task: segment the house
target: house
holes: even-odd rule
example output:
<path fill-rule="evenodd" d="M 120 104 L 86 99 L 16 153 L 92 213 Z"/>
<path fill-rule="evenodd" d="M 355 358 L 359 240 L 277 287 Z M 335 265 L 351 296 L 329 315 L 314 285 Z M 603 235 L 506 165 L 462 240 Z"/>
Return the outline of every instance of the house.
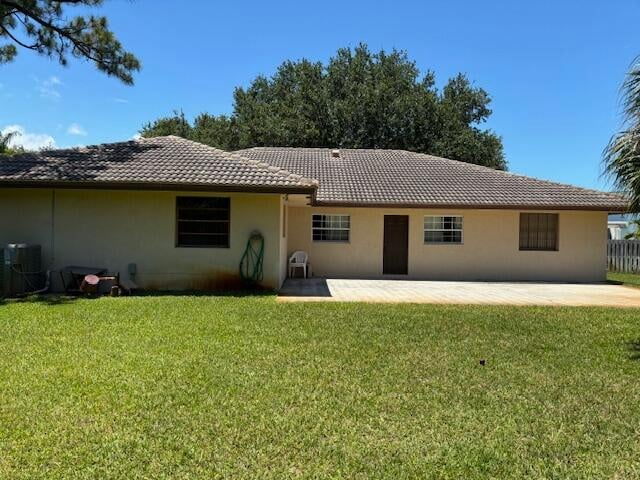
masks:
<path fill-rule="evenodd" d="M 264 236 L 264 286 L 278 288 L 286 278 L 288 256 L 295 250 L 307 250 L 315 275 L 360 278 L 380 277 L 422 279 L 556 281 L 591 282 L 605 280 L 608 212 L 624 211 L 627 202 L 618 195 L 549 182 L 428 155 L 396 150 L 277 148 L 256 148 L 230 153 L 177 137 L 169 136 L 74 149 L 46 151 L 0 158 L 0 244 L 23 242 L 41 245 L 45 268 L 53 271 L 68 265 L 104 266 L 125 276 L 135 264 L 135 282 L 144 289 L 199 289 L 226 288 L 237 281 L 239 263 L 249 236 L 256 230 Z"/>
<path fill-rule="evenodd" d="M 609 235 L 608 238 L 612 240 L 624 240 L 627 236 L 636 232 L 637 228 L 633 222 L 636 218 L 635 216 L 622 214 L 611 214 L 608 218 L 608 231 Z"/>

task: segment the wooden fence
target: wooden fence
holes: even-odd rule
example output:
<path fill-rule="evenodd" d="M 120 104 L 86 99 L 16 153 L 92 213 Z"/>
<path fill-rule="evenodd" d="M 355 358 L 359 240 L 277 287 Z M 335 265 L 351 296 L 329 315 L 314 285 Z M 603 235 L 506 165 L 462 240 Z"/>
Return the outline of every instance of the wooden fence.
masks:
<path fill-rule="evenodd" d="M 609 240 L 607 249 L 608 267 L 609 271 L 629 273 L 635 273 L 640 272 L 640 240 Z"/>

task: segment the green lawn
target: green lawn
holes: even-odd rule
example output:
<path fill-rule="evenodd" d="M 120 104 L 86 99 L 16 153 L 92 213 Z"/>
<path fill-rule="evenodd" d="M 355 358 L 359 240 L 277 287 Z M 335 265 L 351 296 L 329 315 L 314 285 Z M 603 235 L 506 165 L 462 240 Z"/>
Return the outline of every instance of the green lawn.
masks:
<path fill-rule="evenodd" d="M 285 477 L 348 478 L 638 478 L 640 474 L 640 310 L 621 309 L 482 307 L 357 304 L 279 304 L 270 296 L 236 298 L 230 297 L 161 296 L 51 302 L 23 302 L 0 305 L 0 478 L 281 478 Z"/>
<path fill-rule="evenodd" d="M 614 282 L 636 287 L 640 287 L 640 274 L 624 273 L 609 272 L 607 275 L 607 279 Z"/>

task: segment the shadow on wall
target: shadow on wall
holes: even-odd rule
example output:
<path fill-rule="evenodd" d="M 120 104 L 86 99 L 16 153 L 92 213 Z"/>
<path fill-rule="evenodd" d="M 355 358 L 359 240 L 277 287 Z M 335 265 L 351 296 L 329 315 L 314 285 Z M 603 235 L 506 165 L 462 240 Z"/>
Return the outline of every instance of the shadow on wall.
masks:
<path fill-rule="evenodd" d="M 86 181 L 94 179 L 111 165 L 118 164 L 125 164 L 133 159 L 138 154 L 151 150 L 162 148 L 158 145 L 142 144 L 138 142 L 130 141 L 125 142 L 72 149 L 45 151 L 34 153 L 29 152 L 4 158 L 0 163 L 0 176 L 6 179 L 25 180 L 38 180 L 44 178 L 68 181 Z M 146 166 L 137 162 L 135 169 L 138 171 Z M 147 167 L 150 174 L 155 170 L 150 162 Z"/>

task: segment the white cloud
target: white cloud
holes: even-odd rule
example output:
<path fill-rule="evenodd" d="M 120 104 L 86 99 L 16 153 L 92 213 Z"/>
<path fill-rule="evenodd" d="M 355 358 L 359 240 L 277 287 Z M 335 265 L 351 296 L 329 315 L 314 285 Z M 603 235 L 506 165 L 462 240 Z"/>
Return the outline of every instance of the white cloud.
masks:
<path fill-rule="evenodd" d="M 16 132 L 17 134 L 13 137 L 9 143 L 9 147 L 22 147 L 28 150 L 39 150 L 45 148 L 55 148 L 56 144 L 55 140 L 52 136 L 47 134 L 27 132 L 23 126 L 19 125 L 9 125 L 3 128 L 1 133 L 4 135 L 11 132 Z"/>
<path fill-rule="evenodd" d="M 52 100 L 59 100 L 61 97 L 61 95 L 57 88 L 58 86 L 62 85 L 62 82 L 57 76 L 53 75 L 44 80 L 41 81 L 36 78 L 36 81 L 38 84 L 36 88 L 39 93 L 41 98 L 44 98 Z"/>
<path fill-rule="evenodd" d="M 141 134 L 139 133 L 134 134 L 131 138 L 131 140 L 138 140 L 142 138 Z"/>
<path fill-rule="evenodd" d="M 87 132 L 82 126 L 77 123 L 73 123 L 68 126 L 67 131 L 68 134 L 73 135 L 86 136 Z"/>
<path fill-rule="evenodd" d="M 121 98 L 115 97 L 117 98 L 113 98 L 113 101 L 117 103 L 126 104 L 130 103 L 129 102 L 127 99 Z"/>

